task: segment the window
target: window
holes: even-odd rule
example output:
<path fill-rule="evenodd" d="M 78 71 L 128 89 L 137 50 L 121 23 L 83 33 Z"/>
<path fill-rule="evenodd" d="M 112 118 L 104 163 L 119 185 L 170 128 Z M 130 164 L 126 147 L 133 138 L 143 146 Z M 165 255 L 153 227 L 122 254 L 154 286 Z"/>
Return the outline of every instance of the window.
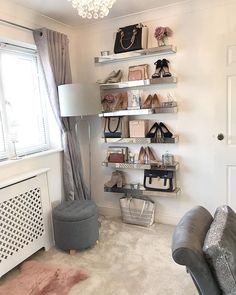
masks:
<path fill-rule="evenodd" d="M 42 93 L 38 63 L 38 58 L 35 50 L 26 49 L 16 46 L 1 44 L 0 49 L 0 159 L 6 158 L 13 154 L 15 148 L 18 155 L 24 155 L 45 150 L 50 147 L 48 130 L 46 102 L 44 101 Z"/>

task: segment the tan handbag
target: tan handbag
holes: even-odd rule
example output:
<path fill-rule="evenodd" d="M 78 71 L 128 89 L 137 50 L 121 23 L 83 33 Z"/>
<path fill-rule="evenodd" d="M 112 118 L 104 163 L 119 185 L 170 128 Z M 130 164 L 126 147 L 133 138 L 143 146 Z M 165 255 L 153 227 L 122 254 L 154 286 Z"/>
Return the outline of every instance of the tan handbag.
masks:
<path fill-rule="evenodd" d="M 129 67 L 128 80 L 130 81 L 141 80 L 145 80 L 149 79 L 148 70 L 148 64 L 141 64 L 143 65 L 131 66 Z"/>

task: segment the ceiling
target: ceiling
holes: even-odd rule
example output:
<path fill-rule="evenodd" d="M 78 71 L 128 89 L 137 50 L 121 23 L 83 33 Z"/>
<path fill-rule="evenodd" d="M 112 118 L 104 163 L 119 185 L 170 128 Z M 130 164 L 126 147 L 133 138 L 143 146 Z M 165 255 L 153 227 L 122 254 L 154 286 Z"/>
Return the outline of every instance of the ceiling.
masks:
<path fill-rule="evenodd" d="M 82 18 L 77 14 L 77 10 L 72 7 L 71 3 L 66 0 L 48 0 L 44 1 L 40 0 L 12 0 L 10 1 L 23 6 L 35 10 L 44 15 L 61 22 L 73 26 L 77 26 L 88 22 L 92 23 L 92 20 L 87 20 Z M 109 14 L 106 18 L 110 18 L 119 17 L 126 15 L 140 12 L 146 10 L 174 3 L 181 0 L 122 0 L 116 0 Z"/>

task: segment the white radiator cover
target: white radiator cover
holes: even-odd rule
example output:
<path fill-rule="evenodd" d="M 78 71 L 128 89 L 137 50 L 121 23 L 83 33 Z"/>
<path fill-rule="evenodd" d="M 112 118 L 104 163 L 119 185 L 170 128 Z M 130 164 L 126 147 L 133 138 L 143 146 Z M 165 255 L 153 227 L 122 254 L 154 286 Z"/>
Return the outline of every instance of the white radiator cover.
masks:
<path fill-rule="evenodd" d="M 15 177 L 2 182 L 0 182 L 0 277 L 37 251 L 42 248 L 49 249 L 52 244 L 51 208 L 48 191 L 47 178 L 47 173 L 49 169 L 40 169 L 42 170 L 33 171 L 26 174 L 19 175 Z"/>

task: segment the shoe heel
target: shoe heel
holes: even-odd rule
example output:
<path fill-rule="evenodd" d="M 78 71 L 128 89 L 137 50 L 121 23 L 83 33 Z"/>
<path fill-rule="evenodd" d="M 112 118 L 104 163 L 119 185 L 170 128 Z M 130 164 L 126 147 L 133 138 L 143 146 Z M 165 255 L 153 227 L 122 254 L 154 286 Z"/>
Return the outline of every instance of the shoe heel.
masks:
<path fill-rule="evenodd" d="M 157 131 L 159 127 L 158 123 L 156 122 L 155 122 L 146 135 L 146 138 L 155 138 L 157 133 Z"/>
<path fill-rule="evenodd" d="M 164 59 L 162 61 L 162 76 L 165 77 L 171 77 L 172 75 L 169 70 L 169 65 L 168 65 L 170 62 L 168 60 Z"/>

